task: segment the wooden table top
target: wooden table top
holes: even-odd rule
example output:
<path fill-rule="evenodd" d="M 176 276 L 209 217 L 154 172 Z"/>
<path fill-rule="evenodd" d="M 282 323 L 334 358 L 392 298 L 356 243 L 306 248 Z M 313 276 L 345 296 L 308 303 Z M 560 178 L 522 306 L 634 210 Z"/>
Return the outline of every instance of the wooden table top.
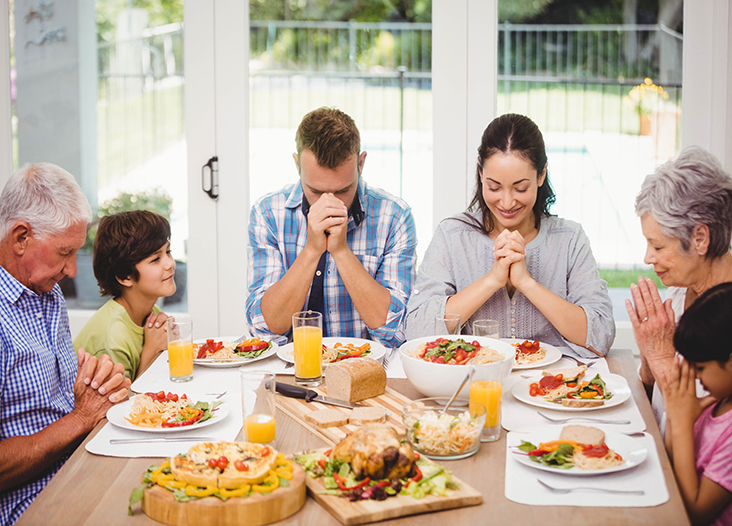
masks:
<path fill-rule="evenodd" d="M 637 365 L 630 351 L 613 350 L 608 358 L 609 370 L 628 379 L 634 398 L 647 425 L 647 431 L 654 437 L 671 499 L 662 505 L 647 508 L 536 506 L 519 504 L 506 499 L 504 491 L 505 461 L 505 429 L 499 442 L 483 443 L 478 454 L 466 459 L 443 463 L 461 479 L 482 493 L 484 500 L 482 505 L 413 516 L 386 522 L 384 524 L 435 526 L 484 523 L 525 525 L 542 524 L 582 525 L 593 524 L 611 525 L 658 524 L 689 525 L 688 519 L 647 398 L 637 376 Z M 128 498 L 132 489 L 140 484 L 140 477 L 149 466 L 160 461 L 148 458 L 116 458 L 99 456 L 88 453 L 83 446 L 103 427 L 104 419 L 71 457 L 20 519 L 17 525 L 68 524 L 70 520 L 77 525 L 131 526 L 161 524 L 148 518 L 136 504 L 133 517 L 127 515 Z M 286 454 L 325 446 L 324 442 L 278 410 L 276 448 Z M 341 524 L 312 499 L 308 498 L 304 507 L 296 514 L 276 524 L 291 524 L 336 525 Z M 387 384 L 410 398 L 420 398 L 419 394 L 406 379 L 390 379 Z"/>

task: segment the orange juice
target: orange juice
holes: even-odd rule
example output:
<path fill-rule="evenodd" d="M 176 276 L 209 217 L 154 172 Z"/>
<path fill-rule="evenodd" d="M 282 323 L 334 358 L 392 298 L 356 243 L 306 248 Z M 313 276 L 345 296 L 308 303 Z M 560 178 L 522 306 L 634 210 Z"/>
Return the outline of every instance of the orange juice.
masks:
<path fill-rule="evenodd" d="M 500 415 L 502 386 L 500 382 L 494 381 L 475 381 L 470 384 L 470 400 L 483 404 L 486 408 L 486 419 L 485 428 L 491 428 L 500 425 Z"/>
<path fill-rule="evenodd" d="M 268 415 L 257 414 L 247 415 L 244 421 L 245 435 L 245 440 L 249 442 L 258 443 L 268 443 L 274 441 L 275 437 L 275 419 Z"/>
<path fill-rule="evenodd" d="M 321 363 L 322 347 L 322 329 L 318 327 L 308 326 L 302 326 L 293 328 L 294 353 L 295 361 L 295 376 L 301 378 L 319 378 L 322 373 Z"/>
<path fill-rule="evenodd" d="M 188 340 L 181 340 L 168 343 L 168 355 L 170 374 L 173 377 L 184 377 L 192 375 L 193 371 L 193 349 L 192 342 Z"/>

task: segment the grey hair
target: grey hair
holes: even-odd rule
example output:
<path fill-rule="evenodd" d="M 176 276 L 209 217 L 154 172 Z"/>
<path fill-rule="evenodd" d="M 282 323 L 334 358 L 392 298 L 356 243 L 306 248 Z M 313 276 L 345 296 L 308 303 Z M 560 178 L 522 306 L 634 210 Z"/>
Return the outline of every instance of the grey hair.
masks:
<path fill-rule="evenodd" d="M 0 239 L 6 238 L 14 224 L 19 221 L 24 221 L 30 224 L 34 234 L 41 238 L 60 235 L 73 225 L 80 222 L 90 223 L 92 218 L 91 208 L 81 188 L 69 172 L 51 163 L 25 164 L 8 180 L 0 196 Z"/>
<path fill-rule="evenodd" d="M 710 240 L 706 257 L 711 259 L 720 257 L 729 251 L 732 238 L 732 178 L 713 155 L 699 147 L 693 146 L 683 150 L 677 158 L 667 162 L 657 168 L 655 172 L 646 176 L 635 202 L 635 211 L 638 216 L 649 214 L 657 221 L 665 235 L 679 239 L 682 249 L 687 252 L 690 250 L 692 234 L 695 227 L 701 223 L 709 228 Z"/>

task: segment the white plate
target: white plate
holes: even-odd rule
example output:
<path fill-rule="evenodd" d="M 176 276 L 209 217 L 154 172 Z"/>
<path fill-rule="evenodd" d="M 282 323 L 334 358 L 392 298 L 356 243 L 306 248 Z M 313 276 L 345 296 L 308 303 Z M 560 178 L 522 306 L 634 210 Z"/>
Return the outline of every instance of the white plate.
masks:
<path fill-rule="evenodd" d="M 367 357 L 374 359 L 380 362 L 386 353 L 386 349 L 379 343 L 375 341 L 358 338 L 350 338 L 324 337 L 323 344 L 330 347 L 339 342 L 344 345 L 350 343 L 356 346 L 360 346 L 366 343 L 370 343 L 370 352 Z M 290 363 L 294 364 L 294 344 L 291 342 L 279 348 L 277 352 L 277 356 L 284 361 Z M 324 368 L 329 364 L 323 364 Z"/>
<path fill-rule="evenodd" d="M 137 426 L 124 419 L 129 416 L 135 397 L 115 405 L 109 409 L 106 415 L 109 422 L 118 427 L 130 430 L 157 433 L 173 433 L 202 428 L 215 424 L 223 420 L 229 414 L 229 407 L 225 402 L 219 405 L 215 408 L 213 417 L 203 422 L 198 422 L 188 426 L 165 428 L 162 427 L 152 428 Z M 200 400 L 191 398 L 190 401 L 195 404 L 197 401 L 214 402 L 218 400 L 213 399 L 209 400 L 205 399 Z M 143 393 L 136 396 L 145 396 Z"/>
<path fill-rule="evenodd" d="M 566 407 L 560 404 L 553 403 L 545 400 L 540 396 L 532 397 L 529 393 L 529 384 L 539 381 L 542 375 L 538 374 L 532 378 L 519 380 L 512 387 L 511 392 L 516 399 L 527 404 L 546 409 L 571 412 L 580 412 L 604 409 L 620 405 L 626 401 L 630 396 L 630 389 L 624 377 L 615 374 L 603 372 L 600 376 L 606 384 L 606 389 L 614 395 L 601 406 L 582 408 Z M 590 381 L 596 374 L 592 370 L 588 370 L 582 380 Z"/>
<path fill-rule="evenodd" d="M 546 343 L 540 342 L 540 346 L 546 350 L 546 354 L 543 359 L 533 363 L 527 364 L 522 364 L 514 363 L 513 370 L 531 369 L 533 368 L 544 367 L 554 363 L 560 360 L 562 356 L 561 351 L 555 347 Z M 501 340 L 513 345 L 514 344 L 520 344 L 527 340 L 525 339 L 500 338 Z"/>
<path fill-rule="evenodd" d="M 625 461 L 623 464 L 609 468 L 594 470 L 582 470 L 575 467 L 567 469 L 554 468 L 531 460 L 529 456 L 512 446 L 519 446 L 522 440 L 527 441 L 537 446 L 541 443 L 557 439 L 561 428 L 555 426 L 538 428 L 528 433 L 511 433 L 508 445 L 512 457 L 523 465 L 536 469 L 552 473 L 576 476 L 589 476 L 606 474 L 635 468 L 647 459 L 648 451 L 639 440 L 623 434 L 606 431 L 606 437 L 605 442 L 609 448 L 620 454 Z"/>
<path fill-rule="evenodd" d="M 278 352 L 278 345 L 273 341 L 271 341 L 271 347 L 261 355 L 255 358 L 241 358 L 224 361 L 207 361 L 211 359 L 200 359 L 194 358 L 193 363 L 202 366 L 216 368 L 225 368 L 238 367 L 268 358 Z M 213 339 L 216 341 L 234 341 L 238 339 L 238 337 L 222 337 Z M 206 339 L 202 339 L 196 340 L 193 342 L 200 345 L 206 342 Z"/>

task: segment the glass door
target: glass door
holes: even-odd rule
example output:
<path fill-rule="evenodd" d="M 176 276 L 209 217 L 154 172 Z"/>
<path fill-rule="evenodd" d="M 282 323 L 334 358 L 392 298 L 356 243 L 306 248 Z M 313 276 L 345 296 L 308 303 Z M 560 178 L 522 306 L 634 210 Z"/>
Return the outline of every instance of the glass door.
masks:
<path fill-rule="evenodd" d="M 26 163 L 43 161 L 55 163 L 72 173 L 81 185 L 97 217 L 129 209 L 150 209 L 167 217 L 171 224 L 173 253 L 177 261 L 176 275 L 177 293 L 161 300 L 163 310 L 171 312 L 187 311 L 186 247 L 188 236 L 188 196 L 184 106 L 183 25 L 183 0 L 165 2 L 161 10 L 148 2 L 118 2 L 98 0 L 92 3 L 75 0 L 10 0 L 6 4 L 10 51 L 11 165 L 13 170 Z M 77 329 L 105 299 L 100 297 L 91 268 L 91 248 L 95 230 L 92 224 L 87 244 L 79 254 L 77 278 L 61 283 L 72 315 L 72 330 Z"/>

